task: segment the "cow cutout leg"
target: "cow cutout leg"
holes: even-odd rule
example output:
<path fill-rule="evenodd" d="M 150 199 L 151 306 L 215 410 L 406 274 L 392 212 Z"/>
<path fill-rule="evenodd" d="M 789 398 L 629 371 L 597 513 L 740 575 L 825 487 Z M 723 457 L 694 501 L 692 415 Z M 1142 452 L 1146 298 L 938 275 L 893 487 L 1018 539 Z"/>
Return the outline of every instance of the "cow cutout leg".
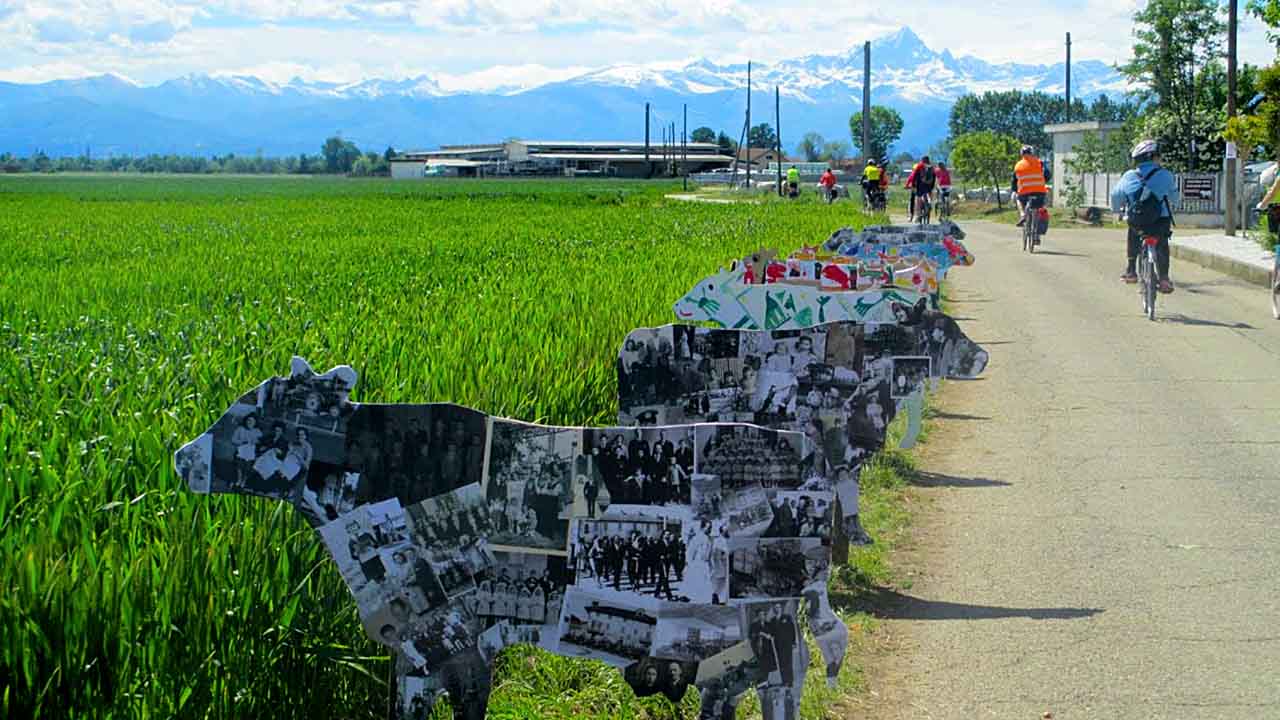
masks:
<path fill-rule="evenodd" d="M 810 629 L 823 657 L 827 682 L 830 687 L 834 687 L 846 655 L 849 630 L 831 607 L 827 591 L 824 587 L 819 590 L 815 590 L 806 592 L 807 609 Z"/>
<path fill-rule="evenodd" d="M 449 698 L 455 720 L 484 720 L 488 701 L 492 689 L 491 666 L 483 658 L 477 650 L 473 649 L 447 660 L 440 671 L 443 679 L 444 689 Z"/>
<path fill-rule="evenodd" d="M 789 669 L 779 668 L 782 682 L 775 684 L 772 677 L 767 679 L 764 685 L 758 686 L 757 693 L 760 703 L 763 720 L 799 720 L 801 697 L 810 659 L 807 644 L 797 631 L 794 645 L 791 649 L 789 662 L 786 656 L 781 657 L 782 665 L 789 665 Z M 797 613 L 792 611 L 785 614 L 793 627 L 799 629 Z"/>

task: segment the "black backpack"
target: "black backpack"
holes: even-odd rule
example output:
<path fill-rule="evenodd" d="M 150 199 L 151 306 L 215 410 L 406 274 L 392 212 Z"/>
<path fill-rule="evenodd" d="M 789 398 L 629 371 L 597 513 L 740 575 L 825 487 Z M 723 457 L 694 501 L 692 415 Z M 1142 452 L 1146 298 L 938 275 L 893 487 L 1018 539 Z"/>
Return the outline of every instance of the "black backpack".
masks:
<path fill-rule="evenodd" d="M 1167 203 L 1167 199 L 1158 199 L 1154 194 L 1146 193 L 1148 181 L 1158 172 L 1165 168 L 1157 167 L 1141 179 L 1141 184 L 1136 196 L 1136 202 L 1131 202 L 1128 211 L 1128 226 L 1142 230 L 1151 229 L 1161 221 L 1161 208 Z M 1170 207 L 1170 217 L 1172 217 L 1172 212 Z"/>
<path fill-rule="evenodd" d="M 918 184 L 922 187 L 931 188 L 935 185 L 936 179 L 936 175 L 933 166 L 929 165 L 921 167 L 920 175 L 918 179 Z"/>

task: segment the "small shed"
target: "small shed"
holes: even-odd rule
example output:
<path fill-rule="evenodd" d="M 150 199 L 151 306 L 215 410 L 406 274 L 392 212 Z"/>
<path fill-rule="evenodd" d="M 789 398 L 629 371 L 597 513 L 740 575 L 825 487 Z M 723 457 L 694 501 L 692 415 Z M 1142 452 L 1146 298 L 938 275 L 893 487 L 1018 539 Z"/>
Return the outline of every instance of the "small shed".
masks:
<path fill-rule="evenodd" d="M 1067 164 L 1076 158 L 1075 147 L 1082 142 L 1086 134 L 1093 133 L 1105 144 L 1111 133 L 1123 128 L 1123 122 L 1086 121 L 1081 122 L 1045 125 L 1044 130 L 1051 138 L 1053 158 L 1052 173 L 1054 185 L 1059 184 L 1062 179 L 1069 177 Z M 1054 202 L 1055 206 L 1065 206 L 1065 193 L 1054 192 Z M 1039 149 L 1043 157 L 1044 149 Z"/>

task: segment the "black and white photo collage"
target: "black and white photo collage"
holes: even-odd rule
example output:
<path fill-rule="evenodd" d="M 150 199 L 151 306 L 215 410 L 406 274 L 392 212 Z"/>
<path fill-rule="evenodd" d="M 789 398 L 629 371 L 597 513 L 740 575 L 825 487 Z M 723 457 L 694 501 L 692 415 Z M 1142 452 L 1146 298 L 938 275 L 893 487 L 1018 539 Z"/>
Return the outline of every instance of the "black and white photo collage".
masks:
<path fill-rule="evenodd" d="M 849 451 L 832 439 L 845 433 L 839 424 L 822 424 L 823 400 L 831 390 L 846 404 L 860 384 L 822 361 L 836 344 L 827 337 L 798 335 L 747 343 L 763 360 L 754 378 L 770 401 L 758 406 L 779 417 L 813 409 L 801 432 L 739 423 L 652 425 L 607 428 L 550 427 L 497 418 L 455 404 L 358 405 L 347 400 L 357 376 L 345 366 L 318 376 L 303 364 L 240 398 L 209 431 L 175 454 L 175 465 L 194 491 L 263 494 L 293 503 L 315 527 L 351 592 L 368 635 L 395 650 L 402 677 L 398 705 L 425 708 L 439 692 L 483 710 L 489 692 L 488 669 L 503 647 L 525 642 L 565 655 L 596 659 L 618 666 L 639 693 L 662 693 L 677 699 L 705 670 L 699 663 L 728 652 L 769 653 L 756 661 L 729 665 L 709 683 L 729 689 L 749 676 L 783 707 L 800 697 L 802 643 L 796 630 L 799 603 L 825 601 L 834 507 L 857 482 L 831 469 Z M 820 619 L 838 623 L 829 606 L 809 608 L 811 628 Z M 829 667 L 837 668 L 844 653 L 823 648 Z"/>

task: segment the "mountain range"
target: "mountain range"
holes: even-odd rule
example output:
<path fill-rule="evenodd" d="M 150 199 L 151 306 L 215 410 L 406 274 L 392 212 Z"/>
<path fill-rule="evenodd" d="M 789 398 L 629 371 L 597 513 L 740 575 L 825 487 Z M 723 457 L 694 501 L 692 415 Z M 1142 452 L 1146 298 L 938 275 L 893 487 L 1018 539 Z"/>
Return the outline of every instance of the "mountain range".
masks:
<path fill-rule="evenodd" d="M 745 116 L 747 65 L 720 64 L 704 59 L 683 65 L 618 65 L 539 85 L 497 88 L 486 92 L 447 92 L 428 75 L 399 80 L 370 79 L 351 83 L 293 80 L 284 84 L 237 75 L 188 75 L 146 87 L 112 74 L 34 84 L 0 83 L 0 151 L 27 156 L 39 150 L 53 156 L 164 153 L 209 155 L 231 153 L 275 156 L 317 152 L 325 137 L 338 133 L 366 150 L 411 149 L 529 137 L 575 140 L 642 140 L 645 102 L 652 104 L 652 142 L 660 142 L 660 129 L 673 121 L 679 130 L 683 103 L 689 107 L 689 130 L 704 124 L 738 139 Z M 931 49 L 907 27 L 872 42 L 872 103 L 896 108 L 906 122 L 897 150 L 921 151 L 946 136 L 949 108 L 962 94 L 1014 89 L 1062 94 L 1065 83 L 1065 65 L 1000 64 Z M 753 124 L 774 121 L 773 87 L 781 87 L 781 128 L 784 146 L 793 149 L 803 133 L 816 130 L 828 139 L 849 140 L 848 117 L 861 107 L 863 56 L 861 46 L 840 54 L 816 54 L 752 67 Z M 1073 62 L 1073 94 L 1087 101 L 1101 94 L 1119 95 L 1127 89 L 1124 78 L 1102 61 Z"/>

